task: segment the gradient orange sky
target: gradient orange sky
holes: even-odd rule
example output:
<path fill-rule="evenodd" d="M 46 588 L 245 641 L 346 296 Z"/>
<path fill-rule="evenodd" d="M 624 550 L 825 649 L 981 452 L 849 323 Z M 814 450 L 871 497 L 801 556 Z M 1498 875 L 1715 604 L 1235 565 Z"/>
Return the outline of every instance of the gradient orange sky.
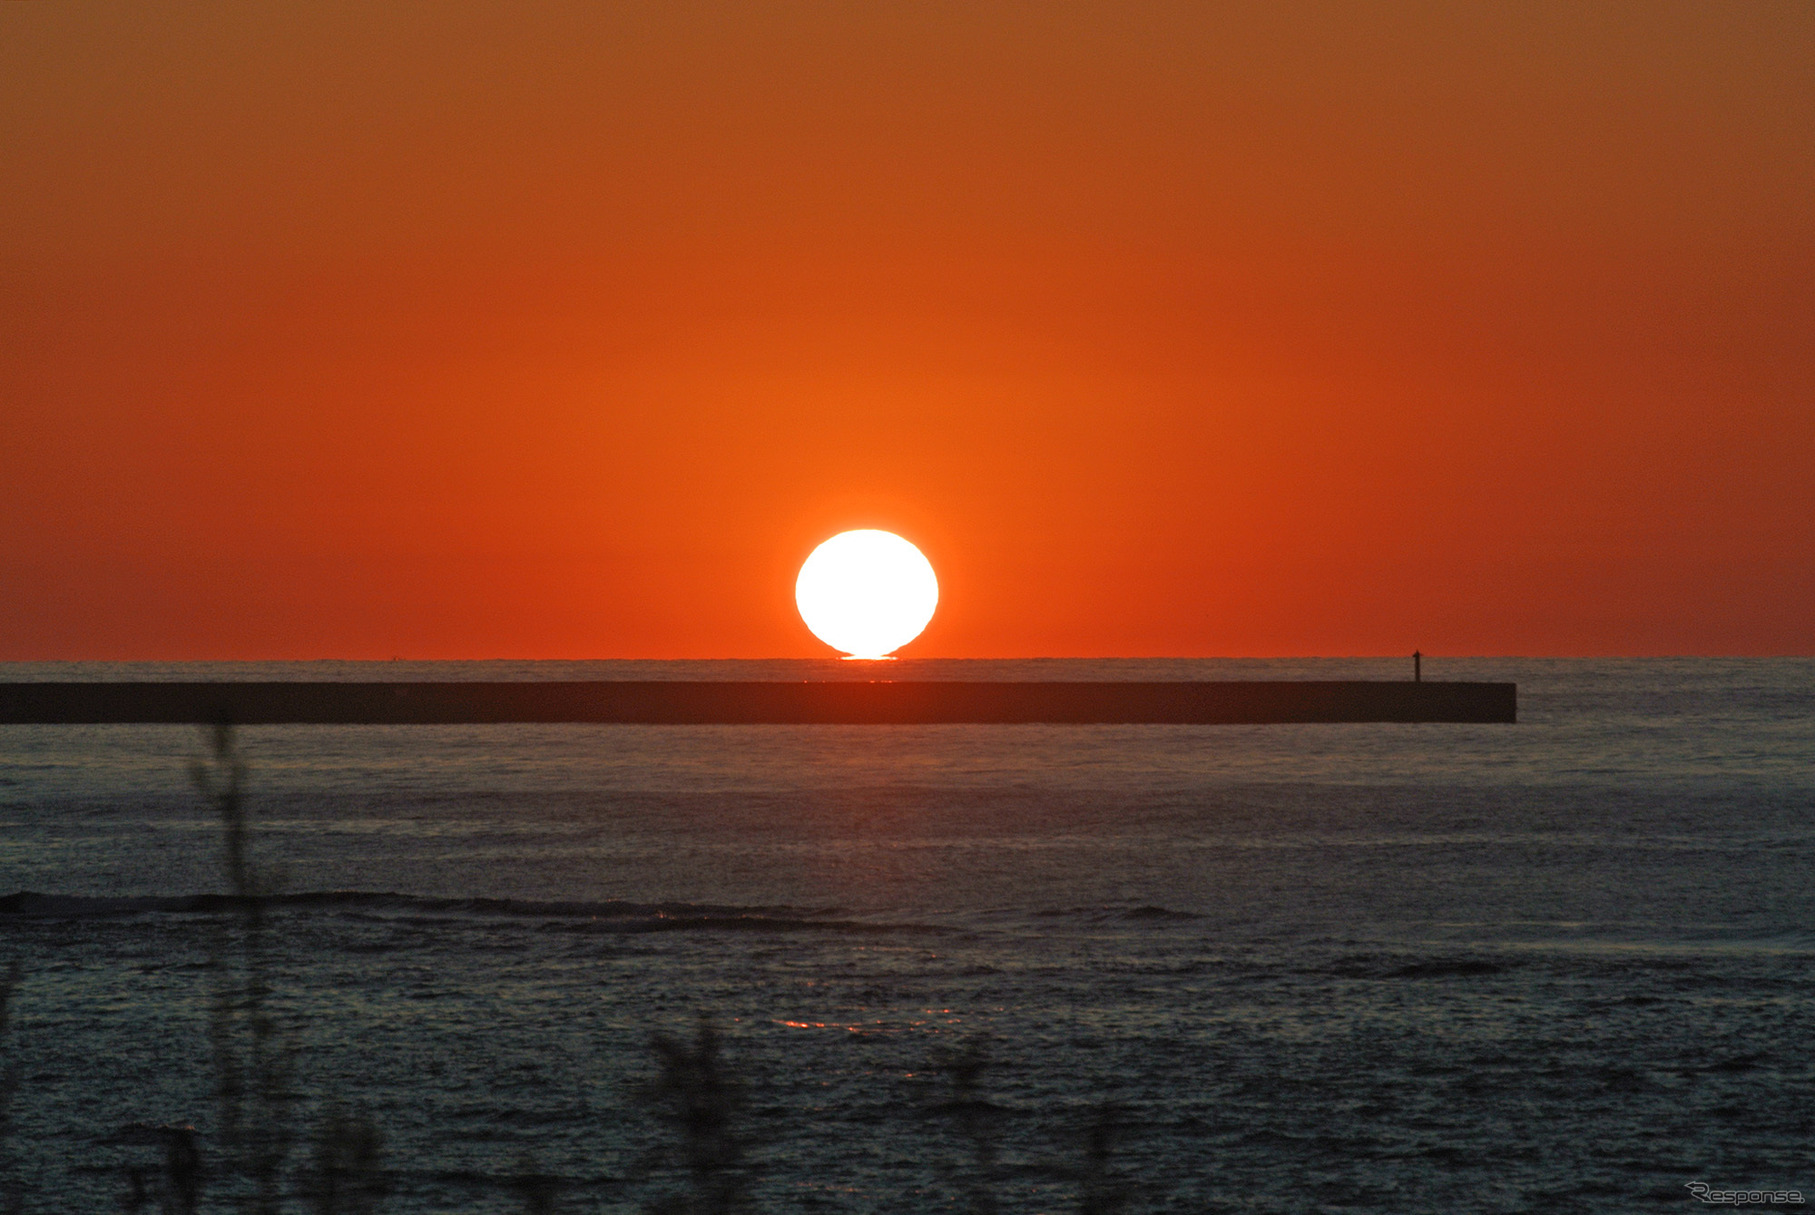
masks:
<path fill-rule="evenodd" d="M 0 4 L 0 658 L 669 657 L 827 654 L 794 614 L 791 581 L 814 544 L 846 527 L 887 527 L 920 544 L 942 576 L 942 610 L 910 654 L 960 656 L 1432 653 L 1815 653 L 1815 6 L 1807 3 L 1463 4 L 369 4 Z"/>

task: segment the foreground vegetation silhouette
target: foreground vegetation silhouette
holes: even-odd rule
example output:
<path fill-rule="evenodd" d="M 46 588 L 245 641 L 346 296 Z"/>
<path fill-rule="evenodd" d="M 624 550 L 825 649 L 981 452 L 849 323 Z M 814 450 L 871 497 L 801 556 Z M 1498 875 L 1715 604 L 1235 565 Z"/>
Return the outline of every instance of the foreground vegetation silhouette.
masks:
<path fill-rule="evenodd" d="M 299 1083 L 301 1054 L 295 1031 L 273 1007 L 271 901 L 282 892 L 281 874 L 255 863 L 246 789 L 248 770 L 229 722 L 209 730 L 207 755 L 191 763 L 191 778 L 219 820 L 225 886 L 208 953 L 210 1049 L 216 1124 L 211 1138 L 192 1125 L 129 1124 L 102 1141 L 137 1153 L 120 1177 L 120 1210 L 161 1215 L 198 1215 L 205 1210 L 274 1215 L 301 1209 L 315 1215 L 378 1215 L 396 1190 L 382 1126 L 367 1112 L 332 1095 L 317 1101 L 314 1123 L 300 1152 L 296 1128 L 307 1100 Z M 637 1107 L 664 1135 L 636 1171 L 658 1192 L 614 1207 L 659 1215 L 759 1215 L 750 1195 L 757 1176 L 743 1083 L 726 1057 L 722 1038 L 703 1013 L 690 1036 L 652 1036 L 653 1076 L 629 1089 Z M 932 1067 L 946 1079 L 947 1094 L 929 1111 L 947 1124 L 965 1146 L 965 1158 L 950 1166 L 951 1208 L 972 1215 L 996 1215 L 1001 1109 L 988 1099 L 984 1083 L 992 1061 L 982 1041 L 970 1041 L 935 1058 Z M 15 961 L 0 976 L 0 1215 L 23 1215 L 31 1208 L 10 1131 L 23 1075 L 8 1032 L 22 971 Z M 1113 1173 L 1112 1147 L 1118 1128 L 1114 1110 L 1105 1105 L 1091 1124 L 1079 1165 L 1054 1165 L 1048 1171 L 1076 1182 L 1078 1215 L 1116 1215 L 1127 1210 L 1132 1190 Z M 561 1184 L 526 1157 L 492 1183 L 497 1193 L 514 1195 L 525 1215 L 553 1215 L 563 1209 Z"/>

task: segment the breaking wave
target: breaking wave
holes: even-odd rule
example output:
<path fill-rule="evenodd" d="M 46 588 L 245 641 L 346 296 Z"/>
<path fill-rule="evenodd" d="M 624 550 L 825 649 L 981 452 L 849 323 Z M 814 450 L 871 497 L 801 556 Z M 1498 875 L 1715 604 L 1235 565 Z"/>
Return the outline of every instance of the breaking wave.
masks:
<path fill-rule="evenodd" d="M 944 931 L 931 925 L 875 922 L 853 919 L 839 909 L 619 901 L 553 901 L 476 897 L 428 897 L 385 892 L 317 891 L 268 896 L 257 900 L 266 911 L 303 914 L 531 920 L 554 921 L 567 930 L 635 933 L 699 930 L 728 931 L 804 931 L 873 933 Z M 215 915 L 240 911 L 249 900 L 237 896 L 217 894 L 170 896 L 108 897 L 59 895 L 20 891 L 0 897 L 0 918 L 74 920 L 154 915 Z"/>

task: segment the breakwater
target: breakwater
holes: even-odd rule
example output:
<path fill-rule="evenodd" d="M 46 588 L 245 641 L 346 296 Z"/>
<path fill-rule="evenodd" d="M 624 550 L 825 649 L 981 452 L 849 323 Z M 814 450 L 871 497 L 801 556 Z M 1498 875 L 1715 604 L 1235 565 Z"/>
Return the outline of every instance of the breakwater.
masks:
<path fill-rule="evenodd" d="M 1023 682 L 957 681 L 798 682 L 613 680 L 545 682 L 21 682 L 0 684 L 0 724 L 202 723 L 228 721 L 238 724 L 443 724 L 588 722 L 630 724 L 929 724 L 933 723 L 1222 724 L 1373 722 L 1513 723 L 1516 719 L 1516 684 L 1479 682 L 1337 681 Z"/>

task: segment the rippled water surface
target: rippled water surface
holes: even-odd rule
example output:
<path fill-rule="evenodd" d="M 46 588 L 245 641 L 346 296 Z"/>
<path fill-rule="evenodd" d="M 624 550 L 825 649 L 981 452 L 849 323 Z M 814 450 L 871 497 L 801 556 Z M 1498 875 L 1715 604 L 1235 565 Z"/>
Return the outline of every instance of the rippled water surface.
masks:
<path fill-rule="evenodd" d="M 1815 820 L 1815 661 L 1428 661 L 1426 677 L 1518 681 L 1518 726 L 259 727 L 242 731 L 259 858 L 283 873 L 271 916 L 273 987 L 295 1044 L 302 1107 L 330 1098 L 370 1108 L 386 1129 L 396 1212 L 522 1209 L 502 1178 L 532 1168 L 556 1179 L 562 1210 L 634 1210 L 664 1182 L 649 1154 L 665 1137 L 638 1101 L 653 1032 L 686 1033 L 705 1012 L 742 1080 L 758 1210 L 859 1212 L 948 1210 L 980 1175 L 1009 1212 L 1075 1210 L 1082 1137 L 1105 1100 L 1119 1108 L 1115 1165 L 1141 1211 L 1621 1210 L 1694 1206 L 1684 1184 L 1815 1192 Z M 131 1121 L 213 1123 L 206 958 L 235 913 L 203 895 L 222 891 L 219 828 L 186 774 L 204 739 L 188 727 L 0 727 L 0 894 L 0 945 L 24 966 L 7 1047 L 21 1065 L 11 1136 L 34 1210 L 115 1210 L 135 1147 L 103 1141 Z M 819 663 L 397 664 L 0 666 L 0 678 L 856 678 L 873 668 Z M 1333 661 L 890 663 L 890 678 L 1397 678 L 1401 662 Z M 979 1170 L 940 1065 L 967 1048 L 987 1053 L 983 1115 L 997 1158 Z"/>

